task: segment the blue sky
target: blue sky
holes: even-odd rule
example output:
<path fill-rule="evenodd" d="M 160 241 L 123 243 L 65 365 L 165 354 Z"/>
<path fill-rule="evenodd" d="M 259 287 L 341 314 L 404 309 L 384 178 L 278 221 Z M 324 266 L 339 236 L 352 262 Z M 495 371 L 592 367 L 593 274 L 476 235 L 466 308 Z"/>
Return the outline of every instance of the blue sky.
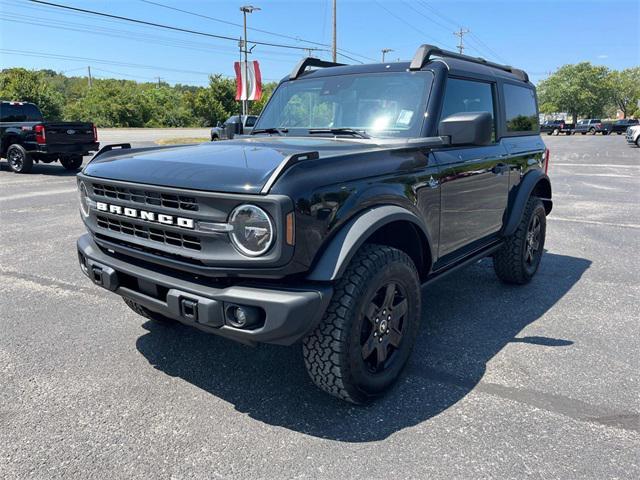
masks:
<path fill-rule="evenodd" d="M 386 59 L 410 59 L 419 43 L 432 43 L 449 48 L 455 48 L 458 39 L 451 32 L 460 27 L 472 30 L 465 38 L 468 53 L 526 69 L 535 83 L 563 64 L 587 61 L 617 69 L 640 65 L 640 0 L 441 1 L 433 0 L 338 0 L 338 45 L 351 57 L 364 62 L 380 58 L 382 48 L 394 49 Z M 152 81 L 158 76 L 171 83 L 206 84 L 208 72 L 233 76 L 233 63 L 238 57 L 237 42 L 192 35 L 65 11 L 20 0 L 0 0 L 0 63 L 2 67 L 48 68 L 74 75 L 84 75 L 89 64 L 95 76 Z M 249 26 L 293 38 L 285 38 L 262 32 L 249 31 L 249 39 L 303 47 L 319 47 L 298 38 L 328 45 L 331 41 L 331 0 L 276 1 L 272 0 L 230 1 L 202 0 L 149 0 L 237 24 L 242 22 L 239 6 L 250 3 L 263 9 L 249 16 Z M 241 33 L 240 27 L 171 10 L 139 0 L 51 0 L 52 2 L 237 38 Z M 275 81 L 286 75 L 300 58 L 306 55 L 304 51 L 257 45 L 252 58 L 260 61 L 263 78 Z M 314 55 L 328 58 L 329 52 L 320 51 Z"/>

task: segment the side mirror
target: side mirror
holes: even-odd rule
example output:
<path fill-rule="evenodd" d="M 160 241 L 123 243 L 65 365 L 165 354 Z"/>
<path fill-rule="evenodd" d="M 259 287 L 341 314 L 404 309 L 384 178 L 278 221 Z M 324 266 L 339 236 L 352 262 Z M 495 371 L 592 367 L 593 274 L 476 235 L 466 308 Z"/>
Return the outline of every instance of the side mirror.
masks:
<path fill-rule="evenodd" d="M 216 124 L 216 126 L 217 128 L 221 128 L 223 125 L 219 120 Z"/>
<path fill-rule="evenodd" d="M 461 112 L 449 116 L 441 121 L 439 124 L 438 132 L 440 136 L 446 136 L 450 137 L 450 145 L 487 145 L 492 143 L 492 127 L 493 121 L 490 112 Z"/>

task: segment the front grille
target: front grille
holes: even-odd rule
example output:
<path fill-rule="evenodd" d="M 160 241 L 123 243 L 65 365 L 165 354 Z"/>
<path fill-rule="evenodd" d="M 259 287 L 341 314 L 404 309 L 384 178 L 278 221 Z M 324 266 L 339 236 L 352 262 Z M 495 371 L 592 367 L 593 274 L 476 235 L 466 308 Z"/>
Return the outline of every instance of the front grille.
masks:
<path fill-rule="evenodd" d="M 154 227 L 148 227 L 103 216 L 98 215 L 96 218 L 99 227 L 124 234 L 133 236 L 165 244 L 192 250 L 201 250 L 201 243 L 199 238 L 191 235 L 185 235 Z"/>
<path fill-rule="evenodd" d="M 189 211 L 198 211 L 199 207 L 196 197 L 174 194 L 162 193 L 140 189 L 129 188 L 97 183 L 92 183 L 93 191 L 96 196 L 134 202 L 140 204 L 158 206 Z"/>

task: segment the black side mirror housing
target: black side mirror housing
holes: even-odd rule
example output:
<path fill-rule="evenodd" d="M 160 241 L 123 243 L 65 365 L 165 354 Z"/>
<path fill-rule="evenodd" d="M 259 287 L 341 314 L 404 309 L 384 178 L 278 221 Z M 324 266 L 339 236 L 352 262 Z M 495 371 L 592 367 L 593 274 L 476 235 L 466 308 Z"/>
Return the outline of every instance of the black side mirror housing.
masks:
<path fill-rule="evenodd" d="M 480 146 L 492 144 L 492 130 L 493 122 L 491 114 L 486 112 L 463 112 L 454 114 L 447 117 L 439 123 L 438 132 L 439 136 L 446 136 L 450 137 L 450 145 L 476 145 Z"/>

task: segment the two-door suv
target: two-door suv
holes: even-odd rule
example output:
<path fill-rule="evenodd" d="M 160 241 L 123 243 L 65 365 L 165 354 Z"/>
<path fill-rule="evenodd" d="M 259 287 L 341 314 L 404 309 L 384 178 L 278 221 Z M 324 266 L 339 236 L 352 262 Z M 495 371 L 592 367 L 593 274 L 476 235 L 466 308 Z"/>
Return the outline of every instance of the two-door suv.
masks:
<path fill-rule="evenodd" d="M 421 287 L 481 257 L 492 256 L 496 275 L 506 283 L 525 284 L 536 274 L 544 249 L 546 216 L 552 209 L 547 150 L 540 136 L 535 88 L 521 70 L 423 45 L 410 62 L 347 66 L 306 58 L 279 84 L 259 118 L 251 135 L 220 143 L 134 149 L 105 147 L 78 175 L 82 218 L 89 232 L 77 240 L 81 269 L 97 284 L 120 295 L 135 312 L 154 321 L 178 321 L 243 343 L 302 344 L 305 366 L 316 385 L 332 395 L 356 403 L 365 403 L 388 389 L 398 377 L 411 352 L 422 315 Z"/>

